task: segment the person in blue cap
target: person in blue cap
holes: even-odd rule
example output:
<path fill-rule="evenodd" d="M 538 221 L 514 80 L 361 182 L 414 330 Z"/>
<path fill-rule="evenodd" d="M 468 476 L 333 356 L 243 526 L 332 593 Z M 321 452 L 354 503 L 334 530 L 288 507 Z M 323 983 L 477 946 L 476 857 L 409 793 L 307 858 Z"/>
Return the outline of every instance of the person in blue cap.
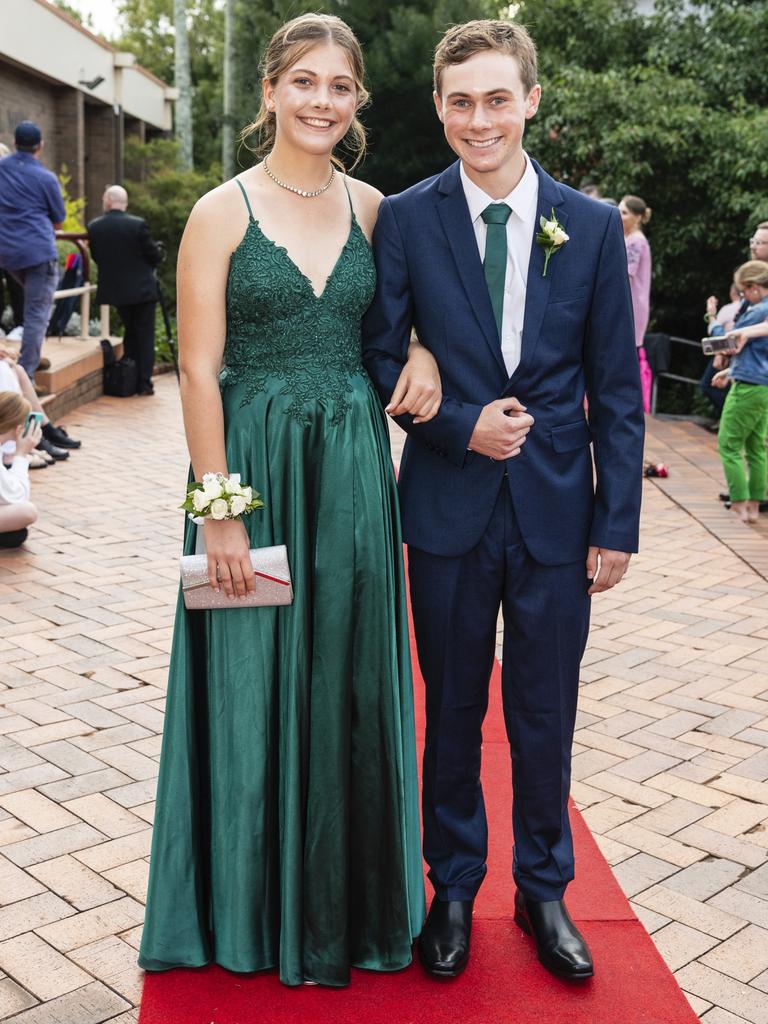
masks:
<path fill-rule="evenodd" d="M 41 129 L 33 121 L 22 121 L 15 129 L 15 152 L 0 160 L 0 263 L 24 289 L 24 325 L 19 362 L 32 381 L 37 369 L 58 281 L 58 264 L 54 232 L 65 219 L 66 213 L 60 185 L 56 175 L 41 164 L 40 159 L 44 144 Z"/>
<path fill-rule="evenodd" d="M 18 363 L 32 382 L 39 366 L 42 347 L 52 310 L 59 274 L 54 230 L 62 225 L 66 212 L 58 177 L 39 162 L 44 144 L 41 129 L 34 122 L 26 120 L 17 125 L 14 138 L 16 151 L 0 159 L 0 265 L 23 288 L 24 298 L 23 330 Z M 38 446 L 57 461 L 68 458 L 68 449 L 80 448 L 80 442 L 70 437 L 64 428 L 46 423 Z"/>

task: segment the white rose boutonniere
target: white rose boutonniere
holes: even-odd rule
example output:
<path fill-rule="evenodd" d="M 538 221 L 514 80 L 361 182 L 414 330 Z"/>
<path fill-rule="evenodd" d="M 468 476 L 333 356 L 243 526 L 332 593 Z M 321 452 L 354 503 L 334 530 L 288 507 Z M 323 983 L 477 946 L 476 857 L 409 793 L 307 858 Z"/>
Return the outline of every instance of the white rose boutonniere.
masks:
<path fill-rule="evenodd" d="M 569 236 L 558 221 L 552 208 L 550 220 L 543 216 L 540 217 L 540 230 L 536 236 L 536 242 L 544 249 L 545 257 L 543 276 L 546 277 L 549 260 L 563 245 L 569 241 Z"/>

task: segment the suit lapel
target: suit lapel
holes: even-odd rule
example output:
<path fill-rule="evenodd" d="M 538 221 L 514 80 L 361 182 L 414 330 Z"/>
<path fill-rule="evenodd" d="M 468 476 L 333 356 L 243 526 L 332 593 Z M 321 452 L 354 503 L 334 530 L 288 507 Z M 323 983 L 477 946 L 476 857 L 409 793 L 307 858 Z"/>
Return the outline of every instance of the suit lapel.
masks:
<path fill-rule="evenodd" d="M 550 219 L 553 208 L 559 223 L 565 228 L 568 214 L 561 208 L 565 198 L 564 193 L 557 184 L 536 162 L 532 161 L 539 179 L 539 191 L 526 290 L 526 298 L 522 338 L 521 360 L 512 378 L 518 377 L 531 362 L 540 334 L 548 302 L 552 281 L 558 270 L 558 254 L 552 255 L 545 278 L 544 273 L 545 251 L 536 241 L 541 216 Z"/>
<path fill-rule="evenodd" d="M 437 203 L 437 208 L 461 281 L 474 312 L 482 329 L 483 335 L 496 362 L 506 378 L 507 373 L 502 356 L 500 342 L 474 231 L 462 186 L 457 162 L 447 169 L 441 177 L 439 187 L 440 197 Z"/>

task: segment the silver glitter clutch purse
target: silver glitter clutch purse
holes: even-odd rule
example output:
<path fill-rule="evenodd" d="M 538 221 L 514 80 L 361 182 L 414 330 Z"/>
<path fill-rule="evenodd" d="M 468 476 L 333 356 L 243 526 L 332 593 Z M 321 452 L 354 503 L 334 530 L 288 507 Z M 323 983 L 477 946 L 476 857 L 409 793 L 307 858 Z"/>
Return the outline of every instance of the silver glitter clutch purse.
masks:
<path fill-rule="evenodd" d="M 294 599 L 286 546 L 280 545 L 249 550 L 251 562 L 254 572 L 255 591 L 243 597 L 228 598 L 223 589 L 217 593 L 211 588 L 208 570 L 207 557 L 205 553 L 180 557 L 182 591 L 186 608 L 190 610 L 209 609 L 230 609 L 234 608 L 290 605 Z"/>

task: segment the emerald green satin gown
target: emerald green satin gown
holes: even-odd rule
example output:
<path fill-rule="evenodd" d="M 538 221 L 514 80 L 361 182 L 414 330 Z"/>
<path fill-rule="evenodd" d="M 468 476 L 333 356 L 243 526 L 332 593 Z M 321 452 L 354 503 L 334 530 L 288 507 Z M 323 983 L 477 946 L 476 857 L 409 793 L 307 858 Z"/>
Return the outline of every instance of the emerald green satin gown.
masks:
<path fill-rule="evenodd" d="M 347 985 L 351 966 L 390 972 L 407 966 L 424 914 L 411 675 L 398 506 L 385 417 L 361 362 L 360 320 L 375 291 L 375 265 L 366 239 L 352 212 L 349 237 L 320 297 L 284 250 L 264 235 L 248 206 L 249 226 L 232 258 L 227 288 L 227 337 L 221 382 L 228 468 L 261 493 L 266 507 L 244 518 L 252 547 L 286 544 L 295 592 L 293 606 L 187 612 L 179 598 L 173 640 L 145 923 L 139 962 L 148 971 L 216 963 L 239 973 L 275 968 L 284 984 Z M 194 552 L 196 527 L 187 521 L 184 551 Z"/>

